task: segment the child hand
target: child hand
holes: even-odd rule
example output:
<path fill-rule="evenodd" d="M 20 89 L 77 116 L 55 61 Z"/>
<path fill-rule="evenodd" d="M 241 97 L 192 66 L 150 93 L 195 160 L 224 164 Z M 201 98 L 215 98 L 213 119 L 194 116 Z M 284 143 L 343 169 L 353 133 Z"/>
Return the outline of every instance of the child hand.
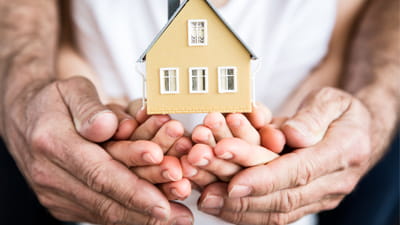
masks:
<path fill-rule="evenodd" d="M 219 113 L 211 113 L 207 115 L 204 121 L 204 125 L 198 126 L 194 131 L 192 135 L 193 142 L 197 143 L 187 156 L 181 159 L 185 178 L 188 177 L 201 188 L 218 180 L 227 181 L 244 167 L 249 167 L 267 163 L 277 157 L 279 152 L 282 151 L 285 141 L 283 134 L 271 124 L 271 114 L 268 109 L 262 106 L 258 106 L 253 109 L 253 112 L 245 115 L 241 114 L 229 114 L 225 117 Z"/>
<path fill-rule="evenodd" d="M 114 136 L 114 140 L 104 144 L 105 148 L 113 158 L 123 163 L 140 177 L 154 184 L 159 184 L 160 189 L 164 192 L 168 199 L 173 200 L 186 198 L 191 192 L 190 182 L 186 179 L 182 177 L 182 169 L 178 157 L 187 153 L 192 146 L 190 139 L 183 136 L 183 126 L 177 121 L 171 120 L 167 115 L 159 115 L 151 116 L 147 115 L 145 110 L 142 110 L 138 107 L 131 106 L 129 111 L 132 115 L 127 114 L 123 107 L 118 105 L 109 105 L 109 108 L 117 115 L 119 122 L 119 127 Z"/>

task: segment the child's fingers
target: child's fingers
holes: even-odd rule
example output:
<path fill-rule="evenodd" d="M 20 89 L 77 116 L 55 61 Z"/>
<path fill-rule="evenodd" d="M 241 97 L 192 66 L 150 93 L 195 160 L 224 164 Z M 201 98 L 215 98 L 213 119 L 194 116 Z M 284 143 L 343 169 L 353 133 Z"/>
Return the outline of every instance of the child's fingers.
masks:
<path fill-rule="evenodd" d="M 187 178 L 200 188 L 203 188 L 209 184 L 210 184 L 217 181 L 218 180 L 216 176 L 202 169 L 197 168 L 191 165 L 188 160 L 188 156 L 186 155 L 181 158 L 181 162 L 183 174 L 184 177 Z"/>
<path fill-rule="evenodd" d="M 234 137 L 236 137 L 248 142 L 248 143 L 258 145 L 260 144 L 260 135 L 258 132 L 244 115 L 239 113 L 231 113 L 233 114 L 229 114 L 226 118 L 227 123 Z"/>
<path fill-rule="evenodd" d="M 184 155 L 188 154 L 188 153 L 192 147 L 192 143 L 190 139 L 187 137 L 183 136 L 178 139 L 169 150 L 168 149 L 167 155 L 172 156 L 179 158 L 183 156 Z"/>
<path fill-rule="evenodd" d="M 117 130 L 113 137 L 114 139 L 119 140 L 124 140 L 129 139 L 129 138 L 137 127 L 139 125 L 138 124 L 134 118 L 125 112 L 123 107 L 119 105 L 115 104 L 110 104 L 106 106 L 114 112 L 118 119 L 119 123 Z"/>
<path fill-rule="evenodd" d="M 190 181 L 186 178 L 180 179 L 182 180 L 161 184 L 160 183 L 160 188 L 162 191 L 166 196 L 168 200 L 183 200 L 187 198 L 190 194 L 191 192 L 191 185 Z"/>
<path fill-rule="evenodd" d="M 270 123 L 272 118 L 272 114 L 270 110 L 262 104 L 257 102 L 255 106 L 253 106 L 252 111 L 251 113 L 247 113 L 246 115 L 250 122 L 253 126 L 254 128 L 259 129 L 264 126 Z"/>
<path fill-rule="evenodd" d="M 110 141 L 103 145 L 104 149 L 111 155 L 113 159 L 120 161 L 128 167 L 141 166 L 155 165 L 161 163 L 163 159 L 163 152 L 160 147 L 156 144 L 148 141 L 134 141 L 136 142 L 128 141 Z"/>
<path fill-rule="evenodd" d="M 138 167 L 134 167 L 130 169 L 140 177 L 154 184 L 165 183 L 173 181 L 177 181 L 182 179 L 182 170 L 179 159 L 175 157 L 168 156 L 164 156 L 164 158 L 160 165 Z"/>
<path fill-rule="evenodd" d="M 221 179 L 225 181 L 235 174 L 241 170 L 240 166 L 234 163 L 215 157 L 213 150 L 210 146 L 202 144 L 196 144 L 188 154 L 188 162 L 192 165 L 208 171 L 209 172 L 215 175 Z"/>
<path fill-rule="evenodd" d="M 136 129 L 131 137 L 131 140 L 151 140 L 162 126 L 168 121 L 170 120 L 170 117 L 166 115 L 156 115 L 150 117 Z"/>
<path fill-rule="evenodd" d="M 226 123 L 225 117 L 220 113 L 210 113 L 205 117 L 204 121 L 204 125 L 209 128 L 212 132 L 217 142 L 218 141 L 227 138 L 233 137 L 233 136 L 227 124 Z"/>
<path fill-rule="evenodd" d="M 216 143 L 215 139 L 212 132 L 208 127 L 201 125 L 199 125 L 193 130 L 192 135 L 192 139 L 195 143 L 200 144 L 205 144 L 210 146 L 215 147 Z"/>
<path fill-rule="evenodd" d="M 147 120 L 150 116 L 147 113 L 147 111 L 145 107 L 143 107 L 143 103 L 141 99 L 139 99 L 129 103 L 128 110 L 129 114 L 133 116 L 136 120 L 137 122 L 141 124 Z"/>
<path fill-rule="evenodd" d="M 269 150 L 258 145 L 252 145 L 248 143 L 243 140 L 236 138 L 230 138 L 222 140 L 218 143 L 214 150 L 216 157 L 238 164 L 244 167 L 249 167 L 264 164 L 280 156 Z"/>
<path fill-rule="evenodd" d="M 261 137 L 261 145 L 266 148 L 276 153 L 281 153 L 284 148 L 286 142 L 285 137 L 282 131 L 276 128 L 272 125 L 267 125 L 265 126 L 259 130 Z"/>
<path fill-rule="evenodd" d="M 182 137 L 184 133 L 184 129 L 182 124 L 180 122 L 173 120 L 169 120 L 171 121 L 166 122 L 157 132 L 152 140 L 155 143 L 159 145 L 164 152 L 165 153 L 169 150 L 178 139 Z"/>

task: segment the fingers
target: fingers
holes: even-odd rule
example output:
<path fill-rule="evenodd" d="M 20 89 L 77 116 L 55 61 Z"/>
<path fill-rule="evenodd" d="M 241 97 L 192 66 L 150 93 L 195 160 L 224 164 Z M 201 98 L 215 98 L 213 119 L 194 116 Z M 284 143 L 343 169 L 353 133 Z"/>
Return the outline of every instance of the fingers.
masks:
<path fill-rule="evenodd" d="M 174 157 L 180 158 L 184 155 L 188 154 L 191 148 L 192 148 L 192 144 L 191 140 L 187 137 L 181 137 L 174 143 L 172 147 L 168 150 L 167 155 L 172 156 L 176 156 Z"/>
<path fill-rule="evenodd" d="M 232 113 L 227 116 L 226 119 L 227 124 L 231 131 L 233 135 L 233 136 L 241 139 L 249 143 L 250 144 L 259 145 L 260 143 L 260 136 L 258 132 L 243 114 L 236 113 Z"/>
<path fill-rule="evenodd" d="M 280 153 L 284 148 L 286 141 L 285 137 L 282 131 L 278 129 L 274 128 L 274 126 L 272 125 L 265 125 L 264 127 L 260 128 L 259 132 L 261 137 L 261 145 L 270 150 L 276 153 Z"/>
<path fill-rule="evenodd" d="M 69 136 L 67 140 L 59 140 L 61 144 L 56 146 L 62 146 L 60 150 L 63 151 L 62 158 L 51 156 L 48 157 L 53 159 L 57 165 L 63 168 L 83 182 L 93 190 L 110 198 L 118 202 L 123 206 L 127 208 L 147 215 L 151 215 L 161 219 L 167 218 L 170 213 L 170 207 L 168 201 L 158 189 L 146 181 L 140 179 L 124 166 L 111 158 L 106 152 L 94 144 L 78 141 L 79 137 L 74 137 Z M 70 146 L 65 146 L 65 143 L 70 143 Z M 71 138 L 76 141 L 71 143 Z M 71 152 L 70 149 L 76 149 Z"/>
<path fill-rule="evenodd" d="M 188 162 L 192 165 L 203 169 L 208 171 L 217 176 L 221 179 L 226 180 L 236 173 L 241 170 L 240 166 L 222 159 L 216 158 L 211 147 L 206 145 L 198 144 L 193 147 L 188 156 Z"/>
<path fill-rule="evenodd" d="M 106 106 L 102 105 L 100 101 L 94 85 L 86 79 L 81 77 L 77 77 L 57 82 L 57 87 L 72 116 L 74 124 L 76 129 L 81 135 L 89 140 L 96 142 L 102 142 L 107 140 L 113 136 L 118 126 L 118 120 L 114 113 L 111 112 Z"/>
<path fill-rule="evenodd" d="M 208 113 L 204 120 L 204 125 L 209 128 L 212 132 L 217 142 L 222 139 L 226 138 L 233 137 L 231 132 L 227 124 L 224 116 L 220 113 Z"/>
<path fill-rule="evenodd" d="M 181 123 L 177 121 L 173 120 L 166 122 L 158 131 L 155 135 L 152 141 L 160 146 L 164 153 L 168 151 L 178 139 L 182 137 L 184 132 L 184 129 Z"/>
<path fill-rule="evenodd" d="M 341 117 L 343 113 L 345 113 L 351 105 L 352 97 L 345 93 L 332 88 L 324 88 L 316 93 L 312 93 L 303 103 L 301 107 L 297 113 L 283 124 L 282 129 L 287 138 L 288 144 L 292 147 L 306 147 L 311 146 L 322 140 L 331 123 Z"/>
<path fill-rule="evenodd" d="M 187 178 L 201 188 L 205 187 L 205 186 L 218 180 L 216 176 L 202 169 L 200 169 L 191 165 L 188 161 L 188 155 L 187 157 L 186 155 L 181 158 L 181 162 L 183 174 L 185 178 Z"/>
<path fill-rule="evenodd" d="M 245 167 L 249 167 L 264 164 L 278 157 L 276 153 L 257 145 L 251 145 L 244 141 L 240 139 L 234 138 L 228 138 L 230 139 L 225 139 L 219 142 L 215 148 L 214 151 L 217 158 L 225 160 L 229 160 L 230 162 L 238 164 Z"/>
<path fill-rule="evenodd" d="M 207 202 L 208 196 L 212 199 L 218 199 L 223 198 L 224 200 L 223 204 L 220 204 L 220 209 L 236 212 L 269 212 L 286 213 L 294 211 L 300 208 L 320 201 L 324 199 L 331 199 L 334 197 L 343 197 L 352 191 L 355 186 L 357 180 L 353 178 L 349 178 L 349 173 L 339 172 L 334 174 L 322 177 L 307 185 L 294 188 L 286 189 L 266 195 L 256 197 L 232 198 L 227 197 L 227 189 L 226 185 L 223 186 L 214 184 L 210 185 L 203 191 L 200 203 L 200 206 L 204 208 L 216 208 L 212 204 Z"/>
<path fill-rule="evenodd" d="M 154 184 L 171 182 L 172 181 L 178 181 L 182 179 L 182 169 L 179 161 L 177 158 L 169 156 L 164 156 L 164 158 L 160 165 L 140 167 L 136 167 L 131 169 L 136 174 L 140 177 Z"/>
<path fill-rule="evenodd" d="M 150 116 L 147 113 L 147 112 L 146 108 L 143 107 L 143 103 L 141 99 L 137 99 L 139 100 L 132 101 L 129 103 L 128 108 L 128 113 L 134 117 L 139 124 L 141 124 L 147 120 Z"/>
<path fill-rule="evenodd" d="M 131 136 L 133 132 L 138 126 L 138 124 L 134 118 L 125 112 L 124 108 L 122 106 L 115 104 L 110 104 L 106 106 L 113 111 L 117 117 L 119 122 L 118 129 L 117 129 L 115 134 L 114 134 L 113 138 L 117 140 L 127 140 Z"/>
<path fill-rule="evenodd" d="M 272 114 L 270 110 L 262 104 L 257 102 L 255 106 L 253 106 L 252 111 L 251 113 L 247 113 L 246 115 L 252 125 L 255 129 L 259 129 L 264 126 L 270 123 L 272 118 Z"/>
<path fill-rule="evenodd" d="M 161 148 L 156 144 L 152 142 L 148 141 L 134 141 L 136 142 L 128 141 L 110 141 L 103 145 L 106 151 L 111 155 L 113 159 L 120 161 L 128 167 L 155 165 L 161 163 L 163 159 L 163 152 Z"/>
<path fill-rule="evenodd" d="M 192 139 L 195 143 L 199 144 L 203 144 L 208 145 L 212 147 L 215 147 L 216 143 L 216 141 L 211 130 L 209 128 L 202 125 L 199 125 L 193 130 L 192 135 Z"/>
<path fill-rule="evenodd" d="M 158 115 L 154 116 L 151 116 L 135 130 L 131 138 L 131 140 L 150 140 L 155 136 L 158 131 L 164 124 L 170 120 L 170 117 L 166 115 Z"/>
<path fill-rule="evenodd" d="M 189 180 L 185 178 L 182 178 L 184 179 L 178 181 L 161 184 L 160 185 L 161 189 L 168 199 L 169 200 L 183 200 L 187 198 L 190 195 L 191 191 L 191 184 Z"/>
<path fill-rule="evenodd" d="M 98 224 L 154 224 L 157 222 L 156 218 L 147 215 L 139 211 L 129 209 L 112 199 L 91 189 L 70 174 L 53 164 L 47 161 L 39 161 L 30 166 L 35 175 L 34 189 L 37 191 L 40 202 L 56 217 L 68 221 L 81 221 L 90 222 Z M 178 207 L 171 205 L 171 213 L 164 217 L 161 209 L 153 210 L 156 217 L 165 220 L 167 216 L 169 219 L 164 222 L 159 223 L 164 224 L 170 223 L 179 217 L 192 217 L 191 213 L 184 208 Z"/>

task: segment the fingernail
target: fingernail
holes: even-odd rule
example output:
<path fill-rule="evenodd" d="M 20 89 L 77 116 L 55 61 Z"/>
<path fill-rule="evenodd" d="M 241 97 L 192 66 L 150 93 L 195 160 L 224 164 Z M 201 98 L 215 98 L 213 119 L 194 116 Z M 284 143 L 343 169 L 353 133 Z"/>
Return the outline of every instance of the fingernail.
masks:
<path fill-rule="evenodd" d="M 153 207 L 151 211 L 151 215 L 157 219 L 160 220 L 167 220 L 168 218 L 168 211 L 164 208 L 163 208 L 156 206 L 157 207 Z"/>
<path fill-rule="evenodd" d="M 201 204 L 201 208 L 210 209 L 219 209 L 223 207 L 224 203 L 224 201 L 222 197 L 214 195 L 207 195 L 204 200 L 203 200 Z"/>
<path fill-rule="evenodd" d="M 218 209 L 204 208 L 199 209 L 203 212 L 208 214 L 217 216 L 220 215 L 221 211 L 221 209 Z"/>
<path fill-rule="evenodd" d="M 176 188 L 172 188 L 170 191 L 172 195 L 173 195 L 181 199 L 182 198 L 186 197 L 185 196 L 178 192 Z"/>
<path fill-rule="evenodd" d="M 142 155 L 142 159 L 147 162 L 150 163 L 160 163 L 152 156 L 153 155 L 149 153 L 145 153 Z"/>
<path fill-rule="evenodd" d="M 295 120 L 290 120 L 286 122 L 286 126 L 288 126 L 297 131 L 298 133 L 304 137 L 308 137 L 312 136 L 308 128 L 302 123 L 298 122 Z"/>
<path fill-rule="evenodd" d="M 240 127 L 241 126 L 241 122 L 240 118 L 238 118 L 234 119 L 231 123 L 231 126 L 236 127 Z"/>
<path fill-rule="evenodd" d="M 112 113 L 112 111 L 110 110 L 104 110 L 99 112 L 98 112 L 94 115 L 81 126 L 82 130 L 85 130 L 90 127 L 91 124 L 95 121 L 98 116 L 103 114 L 106 113 Z M 78 126 L 77 129 L 79 130 Z M 80 123 L 75 123 L 78 124 Z"/>
<path fill-rule="evenodd" d="M 204 158 L 202 159 L 193 165 L 198 166 L 207 166 L 209 164 L 209 160 L 208 160 Z"/>
<path fill-rule="evenodd" d="M 252 188 L 248 186 L 240 185 L 235 185 L 229 193 L 229 197 L 234 198 L 238 198 L 245 197 L 251 194 L 252 190 Z"/>
<path fill-rule="evenodd" d="M 178 217 L 173 224 L 176 225 L 192 225 L 193 223 L 193 219 L 190 217 Z"/>
<path fill-rule="evenodd" d="M 186 172 L 185 177 L 189 178 L 193 177 L 198 174 L 198 170 L 192 167 L 192 168 L 185 169 L 187 170 L 187 174 Z"/>
<path fill-rule="evenodd" d="M 175 130 L 171 128 L 167 128 L 166 131 L 167 135 L 173 138 L 178 138 L 180 136 L 178 132 L 175 132 Z"/>
<path fill-rule="evenodd" d="M 176 181 L 180 179 L 178 178 L 176 178 L 172 177 L 169 171 L 166 170 L 162 172 L 162 176 L 166 179 L 172 181 Z"/>
<path fill-rule="evenodd" d="M 110 110 L 104 110 L 102 111 L 101 111 L 92 116 L 88 121 L 88 123 L 89 125 L 93 123 L 99 115 L 101 115 L 105 113 L 112 113 L 112 111 Z"/>
<path fill-rule="evenodd" d="M 218 156 L 218 158 L 219 158 L 223 159 L 228 160 L 233 158 L 233 154 L 230 152 L 226 152 L 223 154 Z"/>

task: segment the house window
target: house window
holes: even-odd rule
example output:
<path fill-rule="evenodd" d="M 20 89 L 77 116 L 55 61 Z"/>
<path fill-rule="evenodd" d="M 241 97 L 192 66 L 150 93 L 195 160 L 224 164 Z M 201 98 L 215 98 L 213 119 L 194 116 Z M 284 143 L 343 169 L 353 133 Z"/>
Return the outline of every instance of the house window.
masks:
<path fill-rule="evenodd" d="M 179 93 L 179 69 L 177 68 L 161 68 L 160 71 L 160 88 L 161 94 L 170 94 Z"/>
<path fill-rule="evenodd" d="M 233 92 L 237 92 L 237 68 L 235 67 L 220 67 L 218 68 L 219 82 L 219 93 L 226 93 Z"/>
<path fill-rule="evenodd" d="M 208 91 L 208 69 L 206 68 L 191 68 L 189 69 L 190 81 L 190 93 L 207 93 Z"/>
<path fill-rule="evenodd" d="M 207 24 L 207 20 L 189 20 L 188 23 L 188 36 L 189 46 L 206 46 L 208 41 Z"/>

